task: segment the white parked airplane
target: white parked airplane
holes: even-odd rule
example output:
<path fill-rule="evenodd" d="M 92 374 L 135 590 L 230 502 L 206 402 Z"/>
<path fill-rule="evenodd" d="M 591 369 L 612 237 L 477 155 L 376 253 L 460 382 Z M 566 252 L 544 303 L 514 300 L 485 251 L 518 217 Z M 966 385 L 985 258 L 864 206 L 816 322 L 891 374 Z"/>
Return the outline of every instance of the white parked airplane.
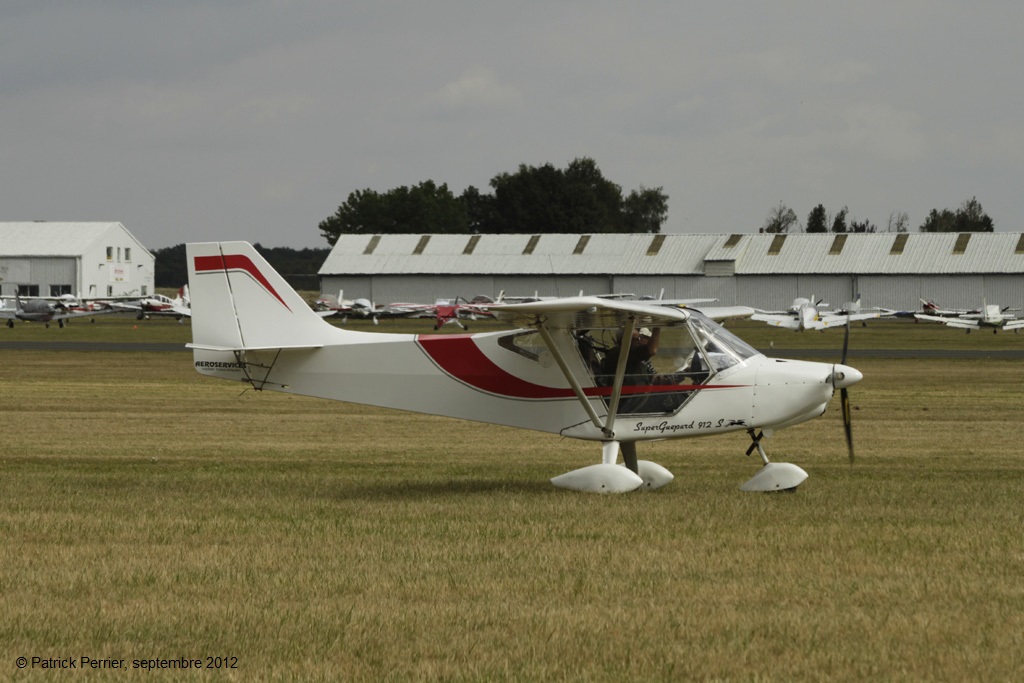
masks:
<path fill-rule="evenodd" d="M 1013 330 L 1016 334 L 1024 325 L 1024 319 L 1019 319 L 1015 315 L 1007 313 L 1009 307 L 1002 308 L 994 304 L 990 305 L 984 302 L 982 308 L 977 311 L 970 312 L 958 311 L 937 311 L 938 315 L 918 313 L 913 316 L 918 320 L 932 322 L 938 322 L 957 329 L 965 329 L 968 334 L 973 330 L 978 330 L 982 328 L 991 328 L 995 334 L 1001 329 L 1006 331 Z"/>
<path fill-rule="evenodd" d="M 171 298 L 161 294 L 155 294 L 145 297 L 119 297 L 111 302 L 117 310 L 135 312 L 139 320 L 147 319 L 153 316 L 166 316 L 175 317 L 180 323 L 185 318 L 191 316 L 189 286 L 185 285 L 179 289 L 175 298 Z"/>
<path fill-rule="evenodd" d="M 848 322 L 881 318 L 881 311 L 860 312 L 860 300 L 845 304 L 843 309 L 835 311 L 822 311 L 820 307 L 829 305 L 816 302 L 812 299 L 796 298 L 788 311 L 763 311 L 759 310 L 752 315 L 751 319 L 764 322 L 772 326 L 790 329 L 795 331 L 818 330 L 846 326 Z"/>
<path fill-rule="evenodd" d="M 351 331 L 335 327 L 322 320 L 248 242 L 187 244 L 187 258 L 192 299 L 194 368 L 203 375 L 249 384 L 257 390 L 271 390 L 530 429 L 600 443 L 601 462 L 551 479 L 554 485 L 577 490 L 608 492 L 661 487 L 673 478 L 661 465 L 636 459 L 637 442 L 746 431 L 765 465 L 741 489 L 753 491 L 794 490 L 808 475 L 794 464 L 769 462 L 761 441 L 777 430 L 822 416 L 836 389 L 841 389 L 849 452 L 852 461 L 847 388 L 862 379 L 862 374 L 841 362 L 836 364 L 767 358 L 697 310 L 662 307 L 586 296 L 488 307 L 494 314 L 522 326 L 518 329 L 477 334 L 409 335 Z M 643 328 L 659 328 L 657 354 L 641 357 L 632 339 Z M 616 465 L 621 450 L 625 467 Z"/>

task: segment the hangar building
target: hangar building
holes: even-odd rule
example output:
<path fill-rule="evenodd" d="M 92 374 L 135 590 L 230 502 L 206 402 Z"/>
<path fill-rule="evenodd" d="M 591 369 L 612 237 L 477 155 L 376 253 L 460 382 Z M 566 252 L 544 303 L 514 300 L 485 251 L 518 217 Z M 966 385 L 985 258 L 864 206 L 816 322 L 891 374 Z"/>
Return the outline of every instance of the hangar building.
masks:
<path fill-rule="evenodd" d="M 154 292 L 155 258 L 120 222 L 66 222 L 30 221 L 26 222 L 0 222 L 0 295 L 11 296 L 17 293 L 27 296 L 57 296 L 68 294 L 88 298 L 123 295 L 130 296 L 147 296 Z"/>
<path fill-rule="evenodd" d="M 1024 307 L 1024 233 L 935 233 L 801 234 L 700 234 L 342 235 L 319 270 L 322 293 L 353 298 L 366 297 L 379 304 L 400 301 L 430 303 L 437 299 L 484 294 L 571 296 L 578 294 L 628 293 L 669 298 L 717 298 L 722 305 L 742 304 L 765 309 L 787 308 L 795 297 L 813 297 L 838 305 L 861 296 L 864 305 L 906 310 L 919 308 L 919 298 L 932 299 L 944 307 L 976 308 L 985 300 L 1005 306 Z"/>

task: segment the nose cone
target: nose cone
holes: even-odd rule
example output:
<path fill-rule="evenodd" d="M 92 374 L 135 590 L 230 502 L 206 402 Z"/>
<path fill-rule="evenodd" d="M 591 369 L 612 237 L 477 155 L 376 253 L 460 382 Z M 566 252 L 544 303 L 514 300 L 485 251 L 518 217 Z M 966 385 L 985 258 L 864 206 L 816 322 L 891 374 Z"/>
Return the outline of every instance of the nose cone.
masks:
<path fill-rule="evenodd" d="M 841 389 L 846 388 L 858 382 L 863 379 L 862 373 L 854 368 L 840 364 L 836 364 L 833 368 L 833 384 L 836 389 Z"/>

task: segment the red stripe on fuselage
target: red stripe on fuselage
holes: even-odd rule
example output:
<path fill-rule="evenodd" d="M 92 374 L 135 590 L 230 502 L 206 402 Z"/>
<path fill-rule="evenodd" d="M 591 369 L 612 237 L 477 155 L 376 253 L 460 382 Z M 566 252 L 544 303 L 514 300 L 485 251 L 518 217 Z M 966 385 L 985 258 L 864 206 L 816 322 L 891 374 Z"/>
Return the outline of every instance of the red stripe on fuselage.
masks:
<path fill-rule="evenodd" d="M 570 388 L 560 388 L 538 385 L 511 374 L 491 361 L 480 349 L 471 335 L 418 335 L 416 341 L 430 359 L 444 372 L 458 381 L 485 392 L 517 399 L 558 399 L 575 397 L 575 392 Z M 732 388 L 732 386 L 682 385 L 644 385 L 640 386 L 623 386 L 621 393 L 625 395 L 647 393 L 662 393 L 686 391 L 709 388 Z M 585 395 L 592 397 L 611 396 L 612 387 L 590 387 L 583 389 Z"/>
<path fill-rule="evenodd" d="M 195 270 L 197 274 L 219 271 L 225 271 L 233 270 L 245 272 L 261 285 L 265 290 L 275 298 L 291 312 L 290 308 L 248 256 L 237 254 L 198 256 L 194 257 Z"/>

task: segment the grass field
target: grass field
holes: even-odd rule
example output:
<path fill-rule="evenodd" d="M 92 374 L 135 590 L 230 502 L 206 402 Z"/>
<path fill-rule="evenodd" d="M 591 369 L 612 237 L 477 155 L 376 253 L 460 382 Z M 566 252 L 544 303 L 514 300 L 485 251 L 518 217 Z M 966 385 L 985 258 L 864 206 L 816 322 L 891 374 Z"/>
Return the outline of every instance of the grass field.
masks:
<path fill-rule="evenodd" d="M 1013 680 L 1024 668 L 1024 473 L 1020 390 L 1024 369 L 1019 361 L 861 358 L 865 380 L 852 389 L 858 461 L 847 465 L 837 401 L 823 418 L 779 433 L 767 443 L 772 459 L 800 464 L 811 476 L 796 495 L 741 494 L 736 488 L 759 467 L 744 435 L 655 443 L 640 451 L 677 474 L 671 486 L 650 494 L 595 496 L 555 490 L 546 479 L 600 459 L 595 445 L 515 430 L 249 390 L 197 376 L 186 353 L 2 351 L 0 402 L 5 437 L 0 452 L 0 530 L 5 554 L 0 566 L 0 678 L 40 679 L 40 668 L 17 669 L 17 657 L 151 659 L 237 657 L 237 668 L 215 672 L 78 670 L 76 678 L 307 680 Z M 936 326 L 890 323 L 852 330 L 853 348 L 901 348 L 907 336 L 949 348 L 1019 348 L 1024 336 L 959 333 Z M 26 325 L 0 332 L 0 341 L 24 334 L 129 337 L 134 341 L 188 341 L 188 324 L 113 320 L 49 330 Z M 842 334 L 784 334 L 744 323 L 732 326 L 757 346 L 838 348 Z"/>

